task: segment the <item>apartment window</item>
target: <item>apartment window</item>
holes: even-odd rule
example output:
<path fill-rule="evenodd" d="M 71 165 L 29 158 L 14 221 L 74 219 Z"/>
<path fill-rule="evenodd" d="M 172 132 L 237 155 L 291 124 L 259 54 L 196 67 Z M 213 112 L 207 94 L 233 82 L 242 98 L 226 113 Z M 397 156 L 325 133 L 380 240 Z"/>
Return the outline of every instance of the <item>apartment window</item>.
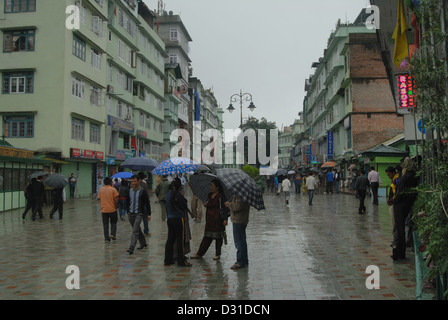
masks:
<path fill-rule="evenodd" d="M 104 0 L 95 0 L 102 8 L 104 5 Z"/>
<path fill-rule="evenodd" d="M 117 115 L 119 118 L 123 118 L 123 106 L 121 102 L 122 101 L 118 101 L 117 106 Z"/>
<path fill-rule="evenodd" d="M 133 88 L 132 83 L 132 78 L 128 76 L 126 76 L 126 85 L 125 90 L 129 92 L 132 92 Z"/>
<path fill-rule="evenodd" d="M 118 85 L 122 88 L 125 88 L 126 77 L 124 73 L 120 70 L 118 70 L 117 75 L 117 81 Z"/>
<path fill-rule="evenodd" d="M 118 42 L 119 58 L 123 60 L 124 61 L 125 61 L 126 53 L 126 46 L 120 39 Z"/>
<path fill-rule="evenodd" d="M 169 57 L 169 63 L 172 64 L 177 64 L 179 59 L 178 58 L 177 54 L 170 54 Z"/>
<path fill-rule="evenodd" d="M 5 116 L 4 118 L 5 136 L 8 138 L 30 138 L 34 137 L 34 116 Z"/>
<path fill-rule="evenodd" d="M 123 145 L 124 149 L 130 149 L 130 137 L 129 135 L 125 135 L 124 133 L 123 138 Z"/>
<path fill-rule="evenodd" d="M 84 99 L 85 93 L 85 82 L 77 77 L 73 76 L 72 77 L 72 95 L 77 97 L 81 99 Z"/>
<path fill-rule="evenodd" d="M 112 68 L 113 70 L 111 63 L 108 63 L 107 74 L 108 81 L 111 82 L 113 81 L 113 72 Z"/>
<path fill-rule="evenodd" d="M 4 49 L 3 47 L 4 52 L 12 52 L 31 51 L 35 51 L 35 30 L 17 30 L 13 31 L 3 31 L 4 37 Z"/>
<path fill-rule="evenodd" d="M 72 54 L 84 61 L 86 60 L 86 42 L 75 35 L 73 35 Z"/>
<path fill-rule="evenodd" d="M 34 76 L 33 72 L 27 72 L 23 73 L 3 73 L 3 91 L 2 89 L 3 94 L 18 94 L 33 93 L 33 88 Z"/>
<path fill-rule="evenodd" d="M 90 125 L 90 142 L 93 143 L 97 144 L 101 144 L 101 126 L 93 123 L 92 123 Z"/>
<path fill-rule="evenodd" d="M 96 106 L 100 106 L 101 94 L 101 89 L 93 86 L 91 84 L 90 89 L 90 103 L 96 105 Z"/>
<path fill-rule="evenodd" d="M 85 6 L 81 6 L 79 1 L 76 1 L 75 4 L 79 9 L 80 11 L 80 22 L 84 25 L 86 25 L 86 16 L 87 10 Z"/>
<path fill-rule="evenodd" d="M 30 12 L 32 12 L 36 10 L 36 0 L 5 0 L 5 7 L 4 12 L 7 13 Z"/>
<path fill-rule="evenodd" d="M 92 30 L 97 36 L 101 37 L 102 35 L 102 29 L 103 21 L 98 16 L 92 15 Z"/>
<path fill-rule="evenodd" d="M 84 125 L 84 121 L 76 118 L 72 118 L 71 136 L 73 138 L 71 139 L 83 141 L 85 140 L 85 135 L 84 130 L 85 132 Z"/>
<path fill-rule="evenodd" d="M 91 65 L 95 68 L 99 70 L 101 69 L 101 55 L 97 50 L 92 48 L 91 51 Z"/>
<path fill-rule="evenodd" d="M 170 41 L 180 41 L 180 36 L 179 29 L 177 28 L 170 28 Z"/>
<path fill-rule="evenodd" d="M 150 123 L 151 119 L 149 115 L 147 115 L 146 118 L 145 124 L 145 128 L 149 129 L 151 128 L 151 124 Z"/>
<path fill-rule="evenodd" d="M 144 116 L 143 112 L 140 112 L 139 117 L 139 124 L 142 128 L 144 125 Z"/>

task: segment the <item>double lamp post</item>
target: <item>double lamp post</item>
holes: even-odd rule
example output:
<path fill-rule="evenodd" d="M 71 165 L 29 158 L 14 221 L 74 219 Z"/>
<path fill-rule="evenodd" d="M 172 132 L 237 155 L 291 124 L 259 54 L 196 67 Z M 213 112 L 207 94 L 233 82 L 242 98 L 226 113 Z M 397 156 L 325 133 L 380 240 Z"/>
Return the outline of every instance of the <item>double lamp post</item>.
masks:
<path fill-rule="evenodd" d="M 240 89 L 240 93 L 232 95 L 230 98 L 230 104 L 227 109 L 231 114 L 235 109 L 235 108 L 232 103 L 236 103 L 239 102 L 240 104 L 240 129 L 242 128 L 243 122 L 243 103 L 246 102 L 250 102 L 250 104 L 248 108 L 252 113 L 256 108 L 252 100 L 252 95 L 249 93 L 244 93 L 244 95 Z"/>

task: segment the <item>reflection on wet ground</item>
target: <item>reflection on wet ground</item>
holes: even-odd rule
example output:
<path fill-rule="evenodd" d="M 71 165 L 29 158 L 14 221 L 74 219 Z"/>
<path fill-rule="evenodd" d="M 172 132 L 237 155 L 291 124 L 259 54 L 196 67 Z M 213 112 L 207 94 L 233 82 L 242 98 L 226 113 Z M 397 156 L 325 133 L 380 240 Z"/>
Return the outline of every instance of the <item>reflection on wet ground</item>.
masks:
<path fill-rule="evenodd" d="M 33 221 L 28 217 L 23 223 L 20 210 L 0 214 L 0 236 L 2 240 L 0 254 L 0 299 L 150 299 L 215 300 L 232 299 L 264 300 L 379 299 L 415 299 L 415 273 L 413 252 L 409 249 L 407 260 L 396 263 L 390 259 L 392 231 L 387 205 L 383 203 L 376 207 L 369 203 L 367 215 L 357 215 L 358 201 L 350 194 L 315 195 L 313 207 L 308 206 L 307 198 L 302 195 L 292 195 L 289 205 L 285 206 L 283 197 L 265 193 L 266 211 L 257 212 L 252 208 L 247 233 L 250 263 L 248 268 L 235 271 L 229 268 L 235 263 L 236 250 L 233 243 L 232 224 L 227 227 L 228 242 L 219 261 L 214 260 L 214 244 L 202 259 L 192 261 L 193 267 L 185 268 L 174 265 L 167 267 L 163 265 L 164 250 L 167 233 L 166 223 L 162 221 L 159 206 L 152 197 L 153 216 L 150 225 L 149 247 L 130 256 L 126 253 L 131 233 L 129 222 L 119 221 L 117 240 L 111 243 L 104 243 L 101 218 L 98 201 L 87 199 L 69 200 L 65 205 L 64 220 L 48 219 L 50 208 L 44 208 L 45 219 Z M 66 268 L 69 264 L 78 266 L 80 273 L 80 290 L 66 289 Z M 367 290 L 366 281 L 370 275 L 365 272 L 370 265 L 378 266 L 380 273 L 380 289 Z M 195 253 L 202 238 L 205 222 L 197 223 L 190 220 L 192 234 L 191 249 Z"/>

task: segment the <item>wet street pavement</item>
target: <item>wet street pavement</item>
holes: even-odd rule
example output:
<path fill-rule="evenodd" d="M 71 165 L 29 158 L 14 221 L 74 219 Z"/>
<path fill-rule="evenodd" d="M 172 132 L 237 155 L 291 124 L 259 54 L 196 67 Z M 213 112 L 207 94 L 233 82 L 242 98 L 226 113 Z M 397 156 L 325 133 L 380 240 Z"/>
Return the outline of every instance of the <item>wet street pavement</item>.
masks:
<path fill-rule="evenodd" d="M 234 271 L 229 268 L 235 263 L 236 251 L 234 247 L 231 222 L 227 228 L 228 244 L 223 247 L 221 259 L 214 261 L 214 243 L 202 260 L 192 260 L 193 267 L 163 266 L 164 248 L 167 235 L 166 223 L 161 220 L 160 208 L 151 197 L 153 211 L 148 240 L 149 247 L 130 256 L 126 253 L 132 230 L 128 222 L 118 221 L 117 241 L 104 243 L 99 201 L 88 199 L 69 200 L 64 206 L 64 220 L 49 218 L 50 207 L 44 208 L 44 219 L 32 221 L 30 212 L 24 222 L 21 218 L 21 210 L 0 213 L 0 299 L 83 299 L 211 300 L 342 300 L 366 300 L 415 299 L 415 278 L 414 255 L 409 248 L 406 261 L 394 262 L 390 259 L 392 232 L 388 208 L 384 201 L 375 207 L 367 197 L 367 215 L 357 215 L 358 200 L 347 194 L 315 195 L 313 207 L 308 206 L 307 197 L 292 194 L 289 205 L 285 206 L 283 197 L 265 193 L 266 211 L 257 212 L 252 208 L 247 232 L 250 267 Z M 197 223 L 190 220 L 192 236 L 190 257 L 196 251 L 202 238 L 205 222 Z M 80 273 L 80 290 L 68 290 L 66 268 L 70 265 L 78 266 Z M 367 267 L 373 265 L 379 268 L 380 289 L 366 289 Z"/>

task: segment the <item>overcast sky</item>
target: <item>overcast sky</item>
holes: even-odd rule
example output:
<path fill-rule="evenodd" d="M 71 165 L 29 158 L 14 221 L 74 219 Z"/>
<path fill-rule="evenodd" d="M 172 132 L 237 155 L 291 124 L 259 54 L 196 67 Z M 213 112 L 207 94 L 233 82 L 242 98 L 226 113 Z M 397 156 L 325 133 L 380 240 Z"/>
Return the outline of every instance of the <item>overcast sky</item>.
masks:
<path fill-rule="evenodd" d="M 221 107 L 225 109 L 224 120 L 224 129 L 238 128 L 240 121 L 240 112 L 239 103 L 233 106 L 238 109 L 231 114 L 226 110 L 229 105 L 231 96 L 241 90 L 252 94 L 256 109 L 250 114 L 247 101 L 243 106 L 243 118 L 251 115 L 257 118 L 264 117 L 276 123 L 278 128 L 292 124 L 298 117 L 298 112 L 302 110 L 305 80 L 313 73 L 312 63 L 322 56 L 331 32 L 340 18 L 342 23 L 354 21 L 362 9 L 367 7 L 369 2 L 364 0 L 178 0 L 164 0 L 165 10 L 181 16 L 183 22 L 192 38 L 190 57 L 192 61 L 193 76 L 199 78 L 205 88 L 212 88 Z M 157 9 L 158 0 L 144 0 L 151 10 Z"/>

